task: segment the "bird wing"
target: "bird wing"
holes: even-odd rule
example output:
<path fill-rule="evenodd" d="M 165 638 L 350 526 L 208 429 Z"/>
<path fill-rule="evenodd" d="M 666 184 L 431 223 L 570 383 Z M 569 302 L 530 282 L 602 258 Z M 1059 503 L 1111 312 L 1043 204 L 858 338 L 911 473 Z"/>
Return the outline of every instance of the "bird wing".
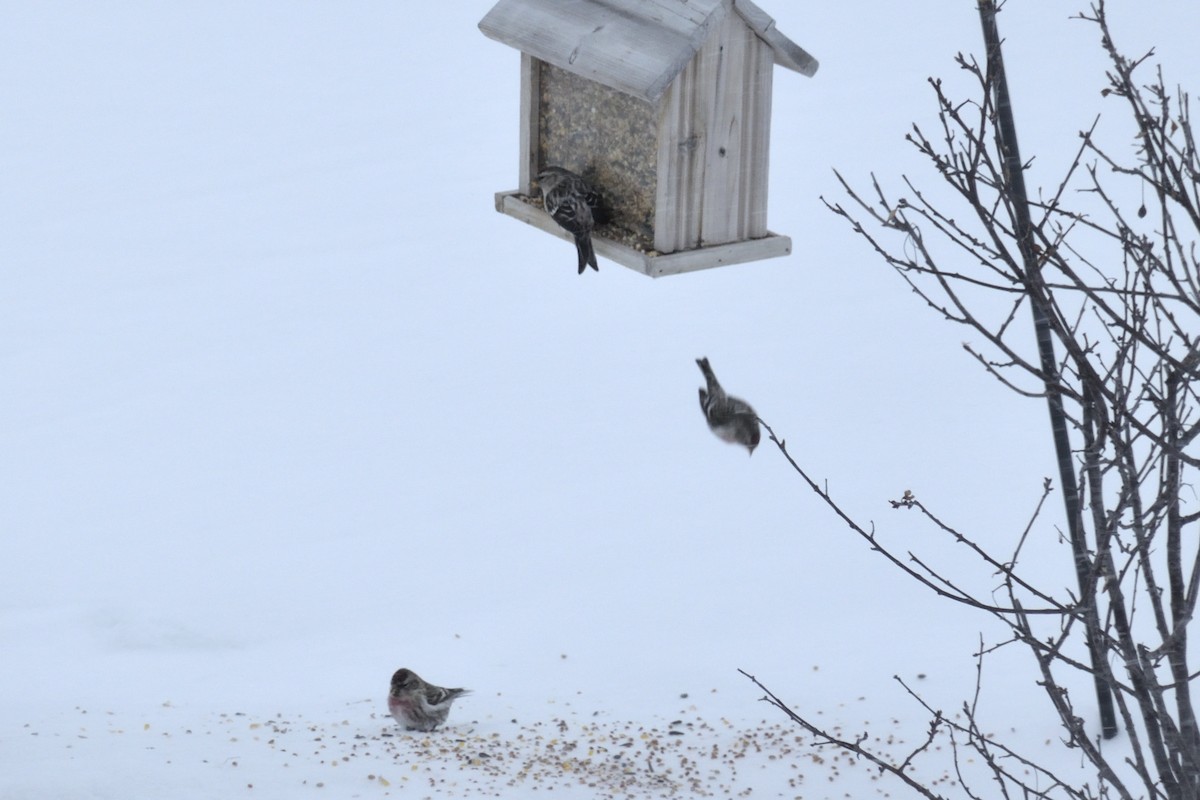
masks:
<path fill-rule="evenodd" d="M 550 214 L 561 227 L 576 235 L 590 231 L 593 226 L 591 211 L 585 202 L 576 195 L 568 193 L 560 195 L 556 192 L 552 192 L 548 201 Z"/>
<path fill-rule="evenodd" d="M 748 415 L 753 417 L 757 416 L 753 408 L 745 401 L 739 398 L 731 396 L 726 396 L 726 408 L 731 414 L 742 415 Z"/>
<path fill-rule="evenodd" d="M 448 688 L 433 686 L 428 686 L 424 694 L 424 697 L 428 705 L 432 707 L 440 706 L 455 699 L 469 691 L 461 688 Z"/>

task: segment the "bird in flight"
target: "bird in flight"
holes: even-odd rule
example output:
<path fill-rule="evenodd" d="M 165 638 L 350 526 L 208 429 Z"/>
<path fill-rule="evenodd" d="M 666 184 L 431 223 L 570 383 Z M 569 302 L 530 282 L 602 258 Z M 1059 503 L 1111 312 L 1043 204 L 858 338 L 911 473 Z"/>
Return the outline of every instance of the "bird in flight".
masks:
<path fill-rule="evenodd" d="M 745 446 L 751 454 L 760 441 L 761 435 L 758 418 L 753 408 L 744 400 L 726 394 L 717 379 L 709 363 L 707 358 L 699 358 L 697 363 L 705 377 L 707 388 L 698 389 L 700 404 L 708 425 L 715 435 L 726 442 Z"/>

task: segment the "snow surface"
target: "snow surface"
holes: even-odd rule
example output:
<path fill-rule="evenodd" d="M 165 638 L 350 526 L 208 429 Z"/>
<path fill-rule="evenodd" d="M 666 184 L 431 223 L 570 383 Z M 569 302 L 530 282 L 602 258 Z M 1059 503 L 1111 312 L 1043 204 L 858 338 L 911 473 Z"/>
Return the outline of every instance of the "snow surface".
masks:
<path fill-rule="evenodd" d="M 973 3 L 763 3 L 780 27 L 823 62 L 816 79 L 777 73 L 772 173 L 772 228 L 794 238 L 791 258 L 653 281 L 612 264 L 578 278 L 570 246 L 493 212 L 492 193 L 516 187 L 517 56 L 474 28 L 491 3 L 64 3 L 6 3 L 0 46 L 0 469 L 4 554 L 0 570 L 0 799 L 55 798 L 685 796 L 842 798 L 899 795 L 904 789 L 809 741 L 736 670 L 746 668 L 806 716 L 904 748 L 922 740 L 927 717 L 891 678 L 898 674 L 951 714 L 971 691 L 978 637 L 994 637 L 985 620 L 941 604 L 888 569 L 807 491 L 768 442 L 750 460 L 706 431 L 696 402 L 696 357 L 706 355 L 729 390 L 751 400 L 812 474 L 884 534 L 968 571 L 975 566 L 889 500 L 910 489 L 945 517 L 1001 545 L 1023 526 L 1053 465 L 1042 406 L 1013 397 L 974 367 L 959 348 L 963 333 L 934 318 L 817 199 L 840 197 L 831 167 L 860 184 L 908 172 L 936 185 L 902 140 L 911 121 L 933 119 L 926 75 L 955 76 L 953 53 L 981 50 Z M 1040 180 L 1053 180 L 1099 106 L 1102 63 L 1093 29 L 1066 19 L 1074 5 L 1010 2 L 1001 19 L 1024 150 Z M 1019 654 L 998 653 L 982 706 L 1001 729 L 1054 758 L 1059 735 Z M 1145 2 L 1112 10 L 1132 50 L 1153 45 L 1176 78 L 1197 74 L 1195 3 Z M 400 665 L 476 693 L 455 705 L 448 728 L 425 736 L 401 733 L 386 715 L 387 678 Z M 1046 580 L 1070 581 L 1069 559 L 1048 516 L 1039 523 Z M 920 768 L 952 794 L 944 760 Z"/>

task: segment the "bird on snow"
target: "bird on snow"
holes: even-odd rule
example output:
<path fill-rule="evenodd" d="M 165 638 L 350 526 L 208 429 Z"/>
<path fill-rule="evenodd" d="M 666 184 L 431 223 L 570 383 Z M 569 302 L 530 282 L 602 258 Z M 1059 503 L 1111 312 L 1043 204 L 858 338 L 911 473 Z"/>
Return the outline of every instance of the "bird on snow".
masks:
<path fill-rule="evenodd" d="M 396 671 L 392 677 L 388 700 L 389 711 L 396 721 L 408 730 L 431 731 L 446 721 L 451 706 L 455 700 L 470 691 L 462 688 L 444 688 L 427 683 L 414 672 L 405 667 Z"/>
<path fill-rule="evenodd" d="M 729 443 L 745 446 L 751 455 L 760 441 L 761 434 L 757 415 L 751 406 L 745 401 L 739 398 L 727 395 L 719 383 L 706 358 L 699 358 L 697 363 L 706 378 L 707 388 L 699 389 L 700 405 L 710 429 L 722 440 Z"/>
<path fill-rule="evenodd" d="M 562 167 L 549 166 L 537 175 L 545 209 L 558 224 L 573 235 L 577 250 L 579 275 L 589 266 L 598 271 L 598 265 L 591 238 L 592 231 L 597 222 L 603 223 L 608 217 L 599 192 L 580 176 Z"/>

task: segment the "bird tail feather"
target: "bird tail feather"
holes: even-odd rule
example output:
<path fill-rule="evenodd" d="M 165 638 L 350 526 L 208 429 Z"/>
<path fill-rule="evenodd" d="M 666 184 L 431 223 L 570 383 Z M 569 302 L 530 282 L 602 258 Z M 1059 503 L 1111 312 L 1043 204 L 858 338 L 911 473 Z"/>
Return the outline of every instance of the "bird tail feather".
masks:
<path fill-rule="evenodd" d="M 576 236 L 575 240 L 578 256 L 578 273 L 582 274 L 586 267 L 590 266 L 594 270 L 598 271 L 598 264 L 594 249 L 590 235 Z"/>

